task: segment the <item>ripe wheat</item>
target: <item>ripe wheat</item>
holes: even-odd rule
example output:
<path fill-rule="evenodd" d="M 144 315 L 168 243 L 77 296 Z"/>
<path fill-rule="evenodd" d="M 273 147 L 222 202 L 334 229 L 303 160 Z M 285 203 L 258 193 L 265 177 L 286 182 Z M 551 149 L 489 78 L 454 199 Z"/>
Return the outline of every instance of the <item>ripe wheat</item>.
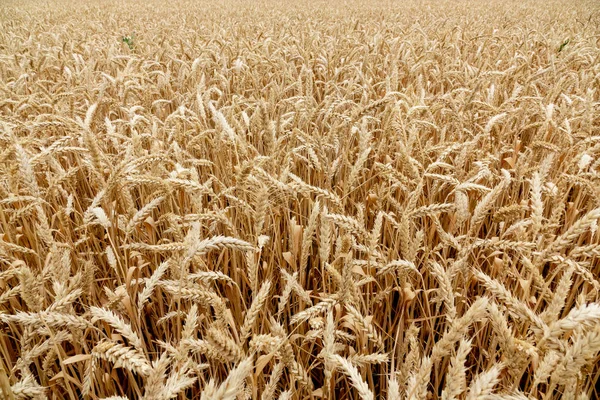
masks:
<path fill-rule="evenodd" d="M 287 2 L 276 0 L 207 2 L 139 0 L 67 1 L 3 0 L 0 17 L 0 398 L 5 399 L 365 399 L 592 399 L 600 397 L 600 16 L 598 1 L 373 0 Z"/>

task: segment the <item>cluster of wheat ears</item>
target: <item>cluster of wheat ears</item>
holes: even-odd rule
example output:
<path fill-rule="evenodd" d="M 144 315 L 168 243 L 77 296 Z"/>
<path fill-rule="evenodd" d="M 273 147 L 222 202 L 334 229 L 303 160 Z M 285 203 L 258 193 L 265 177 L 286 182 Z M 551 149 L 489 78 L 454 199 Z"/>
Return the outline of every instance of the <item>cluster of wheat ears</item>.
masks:
<path fill-rule="evenodd" d="M 1 399 L 262 399 L 598 399 L 600 368 L 600 8 L 595 0 L 560 1 L 316 1 L 300 5 L 281 0 L 232 2 L 154 1 L 21 2 L 6 0 L 0 10 L 0 393 Z"/>

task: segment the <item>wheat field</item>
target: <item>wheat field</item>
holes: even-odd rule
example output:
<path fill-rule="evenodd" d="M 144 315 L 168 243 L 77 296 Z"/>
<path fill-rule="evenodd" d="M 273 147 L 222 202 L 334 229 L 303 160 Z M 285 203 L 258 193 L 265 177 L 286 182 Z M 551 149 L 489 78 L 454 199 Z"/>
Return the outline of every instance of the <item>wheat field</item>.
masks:
<path fill-rule="evenodd" d="M 466 399 L 598 399 L 600 392 L 600 6 L 596 0 L 557 1 L 312 0 L 299 4 L 277 0 L 207 2 L 140 0 L 31 1 L 4 0 L 0 8 L 0 398 L 4 399 L 242 399 Z"/>

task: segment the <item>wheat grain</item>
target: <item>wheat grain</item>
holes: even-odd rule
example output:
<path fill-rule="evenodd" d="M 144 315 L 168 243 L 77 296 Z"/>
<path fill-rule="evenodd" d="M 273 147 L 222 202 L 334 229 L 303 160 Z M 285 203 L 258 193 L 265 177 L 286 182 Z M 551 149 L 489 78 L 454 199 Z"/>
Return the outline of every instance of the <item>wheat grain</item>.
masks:
<path fill-rule="evenodd" d="M 348 360 L 343 358 L 338 355 L 332 355 L 333 359 L 339 364 L 346 374 L 351 378 L 352 384 L 357 390 L 359 394 L 361 399 L 366 400 L 371 400 L 375 398 L 373 394 L 366 383 L 362 378 L 357 368 Z"/>
<path fill-rule="evenodd" d="M 313 1 L 291 4 L 277 0 L 206 2 L 82 1 L 74 9 L 64 0 L 4 0 L 0 12 L 0 380 L 1 398 L 120 398 L 154 400 L 170 398 L 232 399 L 387 398 L 591 399 L 597 397 L 600 308 L 600 250 L 598 173 L 600 169 L 598 17 L 594 0 L 532 2 L 445 0 L 407 0 L 401 7 L 389 1 Z"/>

